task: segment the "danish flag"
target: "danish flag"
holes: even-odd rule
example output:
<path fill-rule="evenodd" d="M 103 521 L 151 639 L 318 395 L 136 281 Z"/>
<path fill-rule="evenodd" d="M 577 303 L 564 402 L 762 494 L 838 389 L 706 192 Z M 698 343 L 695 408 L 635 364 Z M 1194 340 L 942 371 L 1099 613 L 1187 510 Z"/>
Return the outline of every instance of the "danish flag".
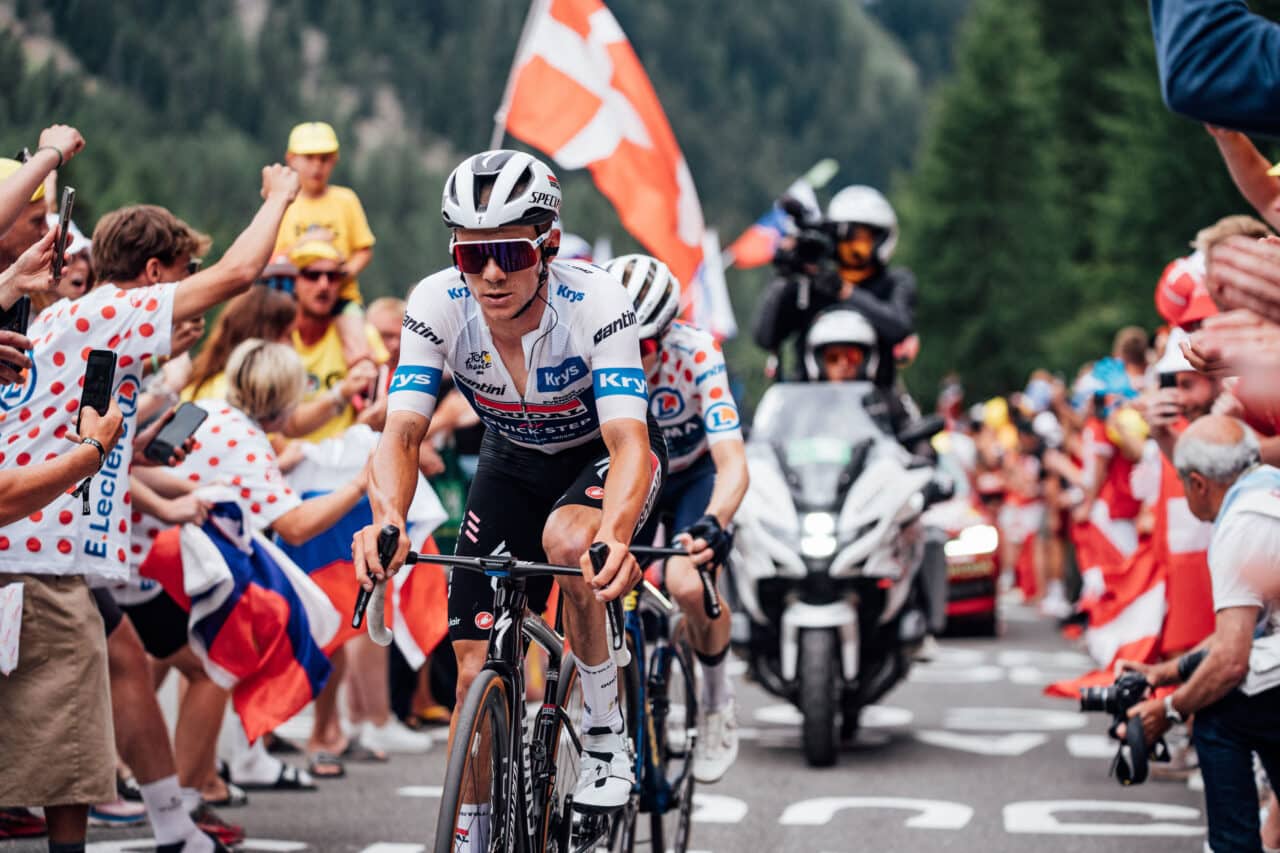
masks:
<path fill-rule="evenodd" d="M 611 201 L 628 231 L 665 263 L 686 287 L 691 285 L 703 257 L 704 220 L 692 176 L 649 79 L 615 18 L 600 0 L 535 0 L 521 45 L 516 54 L 505 114 L 505 129 L 514 136 L 551 156 L 562 169 L 589 169 L 598 188 Z"/>

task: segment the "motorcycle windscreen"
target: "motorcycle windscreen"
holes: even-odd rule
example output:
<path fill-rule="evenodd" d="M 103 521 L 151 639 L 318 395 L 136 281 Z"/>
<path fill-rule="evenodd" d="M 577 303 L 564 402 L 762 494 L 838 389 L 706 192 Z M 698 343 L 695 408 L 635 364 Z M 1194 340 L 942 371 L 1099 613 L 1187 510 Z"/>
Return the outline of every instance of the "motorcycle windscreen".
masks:
<path fill-rule="evenodd" d="M 889 439 L 884 424 L 888 409 L 871 383 L 803 383 L 774 385 L 764 394 L 753 421 L 752 441 L 767 440 L 777 454 L 800 511 L 836 510 L 864 465 L 871 449 L 877 442 Z"/>

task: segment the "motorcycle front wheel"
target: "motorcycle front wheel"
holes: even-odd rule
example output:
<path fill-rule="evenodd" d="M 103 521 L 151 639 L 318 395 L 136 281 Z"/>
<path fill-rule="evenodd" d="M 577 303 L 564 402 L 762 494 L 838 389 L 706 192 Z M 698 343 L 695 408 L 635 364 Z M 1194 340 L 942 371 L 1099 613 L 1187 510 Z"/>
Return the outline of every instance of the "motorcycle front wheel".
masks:
<path fill-rule="evenodd" d="M 835 763 L 837 755 L 837 697 L 840 682 L 839 651 L 834 630 L 803 630 L 800 635 L 799 702 L 803 717 L 802 741 L 805 758 L 809 766 L 828 767 Z"/>

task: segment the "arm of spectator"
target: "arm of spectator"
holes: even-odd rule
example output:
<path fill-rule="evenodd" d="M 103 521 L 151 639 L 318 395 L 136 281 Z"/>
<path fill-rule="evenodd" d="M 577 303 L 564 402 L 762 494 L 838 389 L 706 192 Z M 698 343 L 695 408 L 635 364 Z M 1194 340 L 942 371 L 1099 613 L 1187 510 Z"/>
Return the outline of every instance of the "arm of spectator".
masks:
<path fill-rule="evenodd" d="M 368 465 L 357 477 L 332 492 L 306 500 L 276 519 L 272 524 L 272 528 L 284 541 L 293 546 L 300 545 L 333 526 L 355 506 L 364 495 L 368 477 Z"/>
<path fill-rule="evenodd" d="M 43 292 L 48 293 L 53 291 L 56 285 L 51 273 L 51 267 L 57 230 L 51 228 L 43 237 L 24 251 L 14 263 L 0 272 L 0 308 L 8 309 L 24 295 Z"/>
<path fill-rule="evenodd" d="M 439 435 L 451 435 L 455 430 L 473 427 L 479 423 L 479 419 L 475 412 L 462 394 L 455 388 L 448 392 L 440 402 L 434 415 L 427 433 L 427 439 L 434 439 Z"/>
<path fill-rule="evenodd" d="M 43 508 L 99 470 L 103 457 L 93 445 L 82 442 L 81 435 L 98 441 L 109 455 L 123 432 L 123 416 L 113 399 L 105 416 L 89 406 L 81 410 L 80 435 L 70 432 L 66 436 L 75 446 L 56 458 L 39 464 L 0 471 L 0 526 L 8 525 Z"/>
<path fill-rule="evenodd" d="M 1272 164 L 1261 154 L 1248 136 L 1239 132 L 1206 125 L 1206 129 L 1214 139 L 1236 187 L 1256 211 L 1274 228 L 1280 228 L 1280 210 L 1276 206 L 1280 199 L 1280 178 L 1267 175 Z"/>
<path fill-rule="evenodd" d="M 10 330 L 0 330 L 0 385 L 7 385 L 19 383 L 23 380 L 22 370 L 30 368 L 31 360 L 26 354 L 33 346 L 31 340 L 24 335 Z"/>
<path fill-rule="evenodd" d="M 357 278 L 363 270 L 367 268 L 373 257 L 373 247 L 366 248 L 354 251 L 351 255 L 345 262 L 345 271 L 353 278 Z"/>
<path fill-rule="evenodd" d="M 270 257 L 284 213 L 299 191 L 298 175 L 290 168 L 276 164 L 262 169 L 262 194 L 264 202 L 251 222 L 216 263 L 179 283 L 174 299 L 173 320 L 174 324 L 201 316 L 209 309 L 248 289 Z"/>
<path fill-rule="evenodd" d="M 135 468 L 130 471 L 130 479 L 139 481 L 161 497 L 167 499 L 177 498 L 195 492 L 198 487 L 197 484 L 162 469 L 154 468 Z"/>
<path fill-rule="evenodd" d="M 914 319 L 916 296 L 915 278 L 904 270 L 893 270 L 894 288 L 888 300 L 880 300 L 867 291 L 856 288 L 843 300 L 844 304 L 864 315 L 879 335 L 892 345 L 902 341 L 914 331 Z"/>
<path fill-rule="evenodd" d="M 76 129 L 68 126 L 54 124 L 41 132 L 37 149 L 18 171 L 0 183 L 0 236 L 7 232 L 30 202 L 31 197 L 42 184 L 48 174 L 67 162 L 84 147 L 84 139 Z"/>
<path fill-rule="evenodd" d="M 377 376 L 377 368 L 367 361 L 358 363 L 349 370 L 346 377 L 323 394 L 299 404 L 287 420 L 282 431 L 287 437 L 298 438 L 308 435 L 342 413 L 355 395 L 367 389 Z"/>
<path fill-rule="evenodd" d="M 189 523 L 200 525 L 206 520 L 211 504 L 189 492 L 165 497 L 151 488 L 146 481 L 135 474 L 130 475 L 130 486 L 134 510 L 151 515 L 163 522 L 170 525 Z"/>
<path fill-rule="evenodd" d="M 1229 607 L 1217 612 L 1214 632 L 1207 646 L 1208 654 L 1186 683 L 1174 693 L 1173 703 L 1175 708 L 1187 716 L 1221 699 L 1240 684 L 1248 674 L 1249 660 L 1258 611 L 1257 607 Z"/>
<path fill-rule="evenodd" d="M 1151 0 L 1151 18 L 1163 98 L 1171 110 L 1197 120 L 1244 132 L 1280 136 L 1280 66 L 1273 60 L 1280 55 L 1280 25 L 1250 12 L 1244 0 Z"/>
<path fill-rule="evenodd" d="M 1217 244 L 1210 251 L 1207 261 L 1210 273 L 1206 282 L 1215 299 L 1225 309 L 1249 309 L 1262 319 L 1273 323 L 1280 322 L 1280 245 L 1268 239 L 1260 240 L 1235 235 Z"/>

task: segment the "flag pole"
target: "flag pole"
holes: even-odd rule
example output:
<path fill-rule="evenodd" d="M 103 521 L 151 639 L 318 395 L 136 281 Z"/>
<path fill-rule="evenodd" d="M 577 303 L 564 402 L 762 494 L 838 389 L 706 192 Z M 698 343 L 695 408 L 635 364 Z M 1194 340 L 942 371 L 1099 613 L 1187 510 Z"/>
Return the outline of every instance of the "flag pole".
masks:
<path fill-rule="evenodd" d="M 506 124 L 518 71 L 522 65 L 528 42 L 538 15 L 549 2 L 549 0 L 531 0 L 514 56 L 500 105 L 494 116 L 495 123 L 489 146 L 490 151 L 499 148 L 505 136 Z"/>

